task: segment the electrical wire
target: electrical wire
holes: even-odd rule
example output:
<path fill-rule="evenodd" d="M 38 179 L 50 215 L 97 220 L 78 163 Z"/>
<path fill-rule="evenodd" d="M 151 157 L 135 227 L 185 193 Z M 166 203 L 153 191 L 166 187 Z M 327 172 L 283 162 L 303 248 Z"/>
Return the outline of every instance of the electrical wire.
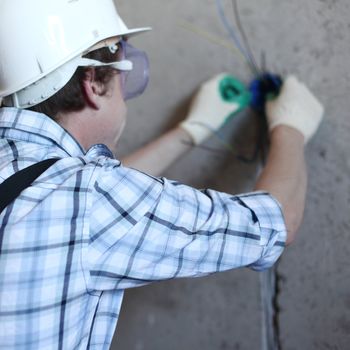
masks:
<path fill-rule="evenodd" d="M 222 2 L 221 0 L 216 0 L 217 10 L 223 24 L 230 36 L 230 37 L 238 49 L 242 54 L 245 58 L 248 65 L 252 71 L 255 76 L 259 76 L 259 71 L 255 65 L 252 59 L 247 51 L 247 49 L 242 46 L 241 42 L 236 34 L 235 29 L 231 25 L 228 20 L 225 14 Z"/>
<path fill-rule="evenodd" d="M 238 3 L 238 0 L 232 0 L 233 11 L 237 27 L 239 31 L 243 41 L 246 51 L 249 56 L 253 66 L 254 66 L 257 73 L 258 79 L 266 80 L 266 74 L 264 74 L 266 62 L 265 61 L 266 59 L 265 52 L 263 52 L 262 61 L 262 67 L 259 66 L 255 57 L 241 19 Z M 262 116 L 260 112 L 257 119 L 260 124 L 260 131 L 257 142 L 258 155 L 260 150 L 260 160 L 262 165 L 265 165 L 267 157 L 267 151 L 269 139 L 268 137 L 267 124 L 266 117 L 264 112 L 262 112 Z"/>
<path fill-rule="evenodd" d="M 237 0 L 232 0 L 234 16 L 238 31 L 243 41 L 241 42 L 234 28 L 229 22 L 224 12 L 223 4 L 221 0 L 216 0 L 217 9 L 222 22 L 230 35 L 230 39 L 234 42 L 234 47 L 227 42 L 189 23 L 185 22 L 180 23 L 180 26 L 205 38 L 209 41 L 227 48 L 236 53 L 240 53 L 240 57 L 247 63 L 256 78 L 265 80 L 263 69 L 258 65 L 244 28 L 241 18 Z M 265 116 L 260 113 L 256 113 L 258 127 L 257 140 L 253 152 L 249 157 L 237 154 L 234 147 L 225 140 L 220 134 L 220 133 L 203 123 L 202 126 L 208 128 L 220 143 L 232 154 L 239 160 L 245 163 L 252 163 L 256 161 L 260 155 L 261 164 L 265 164 L 267 156 L 268 138 L 266 119 Z M 198 146 L 200 148 L 206 149 L 207 151 L 218 152 L 219 150 L 206 147 Z M 262 66 L 265 66 L 265 53 L 264 53 Z"/>
<path fill-rule="evenodd" d="M 251 164 L 255 162 L 257 158 L 257 155 L 259 151 L 259 149 L 255 149 L 250 156 L 245 156 L 241 154 L 234 152 L 233 147 L 229 145 L 231 149 L 228 150 L 228 153 L 232 155 L 238 160 L 243 163 L 247 164 Z M 197 148 L 206 151 L 206 152 L 210 152 L 219 156 L 221 156 L 225 157 L 226 154 L 223 149 L 210 147 L 209 146 L 201 145 L 196 145 Z M 184 141 L 183 143 L 187 145 L 194 146 L 193 142 L 188 142 Z"/>
<path fill-rule="evenodd" d="M 281 348 L 278 324 L 278 291 L 279 281 L 278 266 L 276 266 L 261 275 L 260 284 L 261 284 L 262 312 L 264 329 L 262 335 L 264 348 L 273 349 L 279 349 Z M 237 0 L 232 0 L 236 22 L 248 54 L 256 70 L 260 72 L 258 78 L 262 79 L 264 83 L 268 83 L 268 79 L 264 73 L 266 70 L 266 59 L 265 52 L 263 52 L 262 59 L 262 68 L 259 69 L 248 39 L 241 21 L 239 11 Z M 260 152 L 260 162 L 261 166 L 266 166 L 269 141 L 268 127 L 265 112 L 260 113 L 257 113 L 260 132 L 257 142 L 258 155 Z"/>
<path fill-rule="evenodd" d="M 241 58 L 243 62 L 247 62 L 246 61 L 245 57 L 237 47 L 231 44 L 231 42 L 222 39 L 217 37 L 214 35 L 188 22 L 182 21 L 180 23 L 179 21 L 179 26 L 191 32 L 199 35 L 209 41 L 213 43 L 221 46 L 229 50 L 235 54 L 237 54 Z"/>
<path fill-rule="evenodd" d="M 239 9 L 237 0 L 232 0 L 233 9 L 237 27 L 241 35 L 245 49 L 250 58 L 250 60 L 255 68 L 255 71 L 259 73 L 259 75 L 263 75 L 261 70 L 257 63 L 257 61 L 254 55 L 252 50 L 247 36 L 244 27 L 242 23 Z"/>
<path fill-rule="evenodd" d="M 225 15 L 221 0 L 217 0 L 216 2 L 219 15 L 225 27 L 229 33 L 231 38 L 241 52 L 244 56 L 249 66 L 256 78 L 265 80 L 265 75 L 263 72 L 262 68 L 260 68 L 254 55 L 242 22 L 238 5 L 238 0 L 232 0 L 232 3 L 235 21 L 240 35 L 242 39 L 242 43 L 236 34 L 234 27 L 229 23 L 227 18 Z M 266 116 L 259 113 L 257 116 L 257 122 L 259 125 L 259 131 L 256 143 L 255 150 L 249 160 L 249 161 L 254 162 L 258 157 L 260 153 L 261 164 L 265 164 L 267 156 L 268 135 L 267 130 Z"/>
<path fill-rule="evenodd" d="M 266 70 L 266 52 L 263 50 L 261 54 L 261 70 L 264 72 L 266 72 L 267 68 Z"/>
<path fill-rule="evenodd" d="M 201 125 L 201 126 L 206 128 L 211 131 L 212 135 L 225 147 L 228 152 L 232 154 L 235 158 L 244 163 L 251 164 L 249 163 L 254 163 L 256 161 L 259 154 L 260 149 L 262 140 L 262 135 L 260 132 L 258 136 L 258 141 L 251 155 L 249 156 L 245 156 L 237 153 L 235 149 L 231 144 L 226 141 L 224 137 L 220 134 L 221 133 L 207 124 L 202 122 L 195 122 L 195 124 Z M 197 145 L 197 147 L 215 153 L 219 152 L 219 150 L 204 146 L 200 145 Z"/>
<path fill-rule="evenodd" d="M 263 323 L 264 329 L 262 334 L 264 347 L 270 349 L 280 349 L 280 334 L 278 324 L 278 283 L 279 279 L 278 268 L 277 266 L 262 274 L 260 282 L 261 286 L 262 309 Z M 237 0 L 232 0 L 236 23 L 244 44 L 244 49 L 235 34 L 234 30 L 229 24 L 223 10 L 221 0 L 217 0 L 217 4 L 220 16 L 231 37 L 247 59 L 248 63 L 257 79 L 261 79 L 262 83 L 268 85 L 270 79 L 264 73 L 266 69 L 265 64 L 265 53 L 263 57 L 262 70 L 258 67 L 257 62 L 252 51 L 246 34 L 240 18 L 239 10 Z M 264 111 L 256 113 L 259 125 L 260 132 L 257 138 L 256 147 L 256 151 L 254 157 L 260 154 L 260 162 L 261 166 L 265 166 L 267 159 L 267 153 L 269 141 L 269 137 L 267 127 L 267 119 Z"/>

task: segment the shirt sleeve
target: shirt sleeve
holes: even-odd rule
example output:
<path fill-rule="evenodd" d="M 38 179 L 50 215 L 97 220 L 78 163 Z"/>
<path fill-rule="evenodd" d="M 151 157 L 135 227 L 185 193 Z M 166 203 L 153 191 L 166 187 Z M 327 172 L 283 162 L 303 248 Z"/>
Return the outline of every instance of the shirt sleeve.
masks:
<path fill-rule="evenodd" d="M 136 287 L 156 281 L 187 277 L 198 277 L 221 271 L 247 266 L 255 270 L 263 270 L 273 265 L 283 251 L 287 235 L 281 209 L 277 201 L 267 193 L 259 192 L 241 195 L 231 195 L 211 190 L 200 191 L 185 185 L 152 177 L 135 170 L 120 167 L 106 172 L 99 177 L 94 186 L 95 193 L 91 211 L 90 228 L 90 242 L 87 255 L 90 288 L 99 290 L 122 289 Z"/>

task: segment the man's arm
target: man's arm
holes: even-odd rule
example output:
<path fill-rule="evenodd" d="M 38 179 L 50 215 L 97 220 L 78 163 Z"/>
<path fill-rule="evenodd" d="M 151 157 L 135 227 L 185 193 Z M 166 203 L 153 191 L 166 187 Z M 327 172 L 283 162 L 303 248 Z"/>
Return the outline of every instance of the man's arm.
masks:
<path fill-rule="evenodd" d="M 288 77 L 277 99 L 268 103 L 266 110 L 270 131 L 271 146 L 267 163 L 258 179 L 255 189 L 266 191 L 276 198 L 281 204 L 288 233 L 287 244 L 293 243 L 296 232 L 302 221 L 305 204 L 307 181 L 307 175 L 304 154 L 304 146 L 316 131 L 323 115 L 323 107 L 307 88 L 294 77 Z M 195 107 L 190 113 L 186 121 L 186 127 L 177 127 L 139 151 L 123 160 L 124 164 L 152 174 L 158 176 L 177 159 L 190 149 L 188 142 L 192 140 L 195 144 L 201 142 L 209 136 L 211 132 L 199 128 L 201 124 L 207 123 L 214 119 L 215 112 L 210 108 L 208 120 L 201 103 L 195 103 Z M 211 94 L 215 94 L 216 89 L 212 86 L 213 80 L 208 84 L 204 84 L 205 89 L 199 92 L 195 101 L 198 101 L 205 97 L 206 104 L 208 104 Z M 214 103 L 218 107 L 221 123 L 216 124 L 216 128 L 220 127 L 227 116 L 228 112 L 220 113 L 220 101 L 214 98 Z M 201 135 L 206 131 L 205 138 Z M 198 123 L 199 118 L 203 119 Z"/>
<path fill-rule="evenodd" d="M 281 125 L 272 130 L 270 138 L 271 142 L 271 146 L 267 163 L 258 180 L 256 186 L 256 190 L 263 190 L 268 192 L 278 200 L 282 207 L 288 234 L 287 241 L 287 245 L 293 242 L 296 232 L 302 221 L 305 204 L 306 191 L 307 185 L 307 174 L 304 156 L 304 138 L 302 134 L 295 129 Z"/>
<path fill-rule="evenodd" d="M 281 125 L 275 128 L 271 133 L 271 147 L 267 163 L 258 180 L 255 189 L 269 192 L 273 196 L 278 200 L 282 207 L 286 223 L 288 234 L 287 244 L 292 243 L 295 237 L 296 232 L 301 223 L 305 205 L 307 178 L 306 166 L 304 156 L 304 138 L 302 134 L 293 128 Z M 191 139 L 188 133 L 179 127 L 171 130 L 165 134 L 136 152 L 122 160 L 125 166 L 131 167 L 156 176 L 160 176 L 170 165 L 183 155 L 190 150 Z"/>
<path fill-rule="evenodd" d="M 192 141 L 190 135 L 183 129 L 179 127 L 176 127 L 132 154 L 122 159 L 123 165 L 136 169 L 155 176 L 159 176 L 178 159 L 189 151 L 192 147 Z"/>
<path fill-rule="evenodd" d="M 307 183 L 307 174 L 304 156 L 304 146 L 312 137 L 315 133 L 323 117 L 324 109 L 322 105 L 306 86 L 293 76 L 289 76 L 285 81 L 280 94 L 276 99 L 268 102 L 266 108 L 266 113 L 270 131 L 271 146 L 267 164 L 257 182 L 256 189 L 268 191 L 272 195 L 281 203 L 288 234 L 287 241 L 287 245 L 293 242 L 297 231 L 302 221 L 304 211 Z"/>

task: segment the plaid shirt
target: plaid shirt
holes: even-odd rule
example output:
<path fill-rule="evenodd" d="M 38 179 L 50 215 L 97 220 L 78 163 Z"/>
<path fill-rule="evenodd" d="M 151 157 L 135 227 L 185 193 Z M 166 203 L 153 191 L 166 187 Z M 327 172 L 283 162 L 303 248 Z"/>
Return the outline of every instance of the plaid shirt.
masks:
<path fill-rule="evenodd" d="M 0 182 L 19 170 L 47 158 L 61 158 L 4 210 L 0 217 L 0 349 L 109 349 L 119 313 L 124 290 L 153 282 L 177 278 L 205 276 L 212 273 L 245 266 L 260 270 L 270 267 L 282 253 L 286 238 L 286 231 L 279 204 L 269 195 L 261 192 L 234 196 L 210 190 L 199 191 L 187 186 L 161 178 L 156 178 L 123 166 L 104 145 L 95 145 L 86 153 L 70 134 L 46 116 L 13 108 L 0 108 Z"/>

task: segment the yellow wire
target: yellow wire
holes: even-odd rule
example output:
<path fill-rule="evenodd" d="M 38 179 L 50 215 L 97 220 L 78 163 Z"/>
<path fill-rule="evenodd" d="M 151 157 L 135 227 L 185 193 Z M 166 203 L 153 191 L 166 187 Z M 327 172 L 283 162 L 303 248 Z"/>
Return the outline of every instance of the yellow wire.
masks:
<path fill-rule="evenodd" d="M 245 58 L 242 54 L 237 48 L 227 41 L 223 40 L 208 32 L 190 23 L 185 21 L 182 21 L 177 24 L 182 28 L 197 34 L 211 42 L 221 46 L 229 50 L 234 53 L 239 55 L 243 62 L 246 63 Z"/>

